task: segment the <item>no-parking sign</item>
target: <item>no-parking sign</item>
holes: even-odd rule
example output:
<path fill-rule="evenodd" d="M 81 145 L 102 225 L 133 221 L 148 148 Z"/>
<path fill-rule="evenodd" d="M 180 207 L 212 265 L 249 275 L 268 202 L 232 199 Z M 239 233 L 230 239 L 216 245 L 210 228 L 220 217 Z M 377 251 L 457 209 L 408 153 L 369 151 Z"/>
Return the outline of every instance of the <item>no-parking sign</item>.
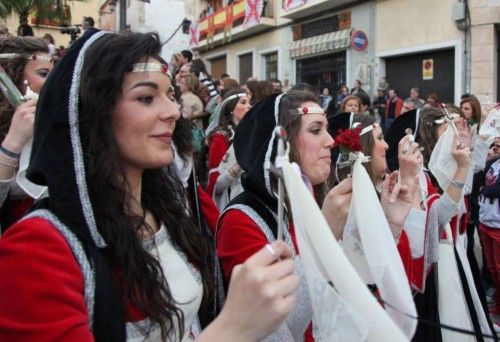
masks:
<path fill-rule="evenodd" d="M 351 45 L 353 49 L 360 52 L 365 50 L 368 45 L 368 40 L 367 36 L 365 32 L 361 30 L 357 30 L 352 33 L 351 38 Z"/>

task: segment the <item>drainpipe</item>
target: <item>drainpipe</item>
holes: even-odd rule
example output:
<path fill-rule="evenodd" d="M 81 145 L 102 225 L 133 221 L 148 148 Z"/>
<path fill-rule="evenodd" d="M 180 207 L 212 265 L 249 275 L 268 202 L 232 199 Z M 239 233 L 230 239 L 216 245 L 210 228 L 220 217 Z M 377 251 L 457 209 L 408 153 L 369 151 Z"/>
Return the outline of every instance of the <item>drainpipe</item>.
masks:
<path fill-rule="evenodd" d="M 375 1 L 372 1 L 370 5 L 370 28 L 371 42 L 369 45 L 369 58 L 368 69 L 370 89 L 371 95 L 369 92 L 370 101 L 376 93 L 378 79 L 375 77 L 376 69 L 375 50 L 376 52 L 376 34 L 375 30 L 376 22 L 376 6 Z"/>
<path fill-rule="evenodd" d="M 125 31 L 127 28 L 126 19 L 127 15 L 126 14 L 126 0 L 119 0 L 119 10 L 120 8 L 119 17 L 119 31 Z"/>
<path fill-rule="evenodd" d="M 461 93 L 471 93 L 471 67 L 472 62 L 471 57 L 471 25 L 470 12 L 469 7 L 468 0 L 461 0 L 453 5 L 452 12 L 452 17 L 455 22 L 456 27 L 463 32 L 463 42 L 464 40 L 463 55 L 465 56 L 465 60 L 462 67 L 462 82 L 463 86 L 460 90 Z"/>
<path fill-rule="evenodd" d="M 465 40 L 465 58 L 466 56 L 465 67 L 464 77 L 465 91 L 467 93 L 471 93 L 471 71 L 472 67 L 471 50 L 471 25 L 470 12 L 469 7 L 468 0 L 464 0 L 466 16 L 465 21 L 465 30 L 464 34 Z"/>

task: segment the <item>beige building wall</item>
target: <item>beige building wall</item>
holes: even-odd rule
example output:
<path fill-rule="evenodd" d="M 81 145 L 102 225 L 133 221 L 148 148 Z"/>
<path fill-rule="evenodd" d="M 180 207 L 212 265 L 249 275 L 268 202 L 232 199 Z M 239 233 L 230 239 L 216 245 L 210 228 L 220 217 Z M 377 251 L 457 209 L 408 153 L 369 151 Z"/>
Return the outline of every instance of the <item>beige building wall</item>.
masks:
<path fill-rule="evenodd" d="M 450 48 L 454 49 L 454 102 L 459 103 L 461 94 L 466 90 L 466 62 L 464 38 L 466 34 L 458 29 L 453 18 L 453 6 L 457 4 L 457 0 L 378 0 L 375 5 L 376 21 L 375 30 L 376 34 L 375 49 L 376 62 L 375 67 L 376 72 L 375 79 L 385 76 L 385 58 Z"/>
<path fill-rule="evenodd" d="M 452 18 L 452 7 L 456 0 L 380 0 L 376 2 L 376 14 L 377 18 L 376 29 L 377 42 L 376 51 L 380 52 L 398 49 L 409 48 L 416 46 L 425 45 L 446 41 L 462 39 L 463 33 L 457 29 Z"/>
<path fill-rule="evenodd" d="M 70 7 L 72 19 L 71 24 L 81 24 L 84 16 L 91 16 L 94 20 L 97 27 L 99 20 L 99 6 L 100 0 L 86 0 L 84 1 L 68 1 L 67 3 Z M 70 36 L 67 34 L 60 34 L 59 27 L 43 26 L 38 26 L 40 27 L 32 26 L 36 37 L 43 37 L 44 34 L 49 33 L 54 37 L 56 46 L 62 45 L 67 46 L 70 40 Z M 17 16 L 13 16 L 3 22 L 8 26 L 10 32 L 15 35 L 16 34 L 19 23 Z M 30 18 L 28 22 L 32 22 Z"/>
<path fill-rule="evenodd" d="M 498 85 L 499 80 L 497 78 L 498 59 L 497 46 L 498 39 L 495 24 L 500 24 L 500 1 L 488 0 L 469 0 L 471 20 L 471 93 L 475 94 L 482 104 L 500 101 L 497 97 Z"/>
<path fill-rule="evenodd" d="M 278 52 L 278 73 L 279 77 L 290 77 L 290 70 L 284 70 L 283 53 L 288 57 L 288 52 L 284 49 L 282 45 L 284 31 L 289 27 L 280 29 L 246 38 L 217 48 L 209 51 L 205 53 L 202 49 L 199 56 L 205 61 L 210 72 L 210 60 L 217 57 L 226 56 L 226 72 L 233 78 L 241 82 L 247 81 L 245 80 L 239 80 L 239 55 L 245 54 L 253 52 L 253 76 L 259 79 L 264 79 L 265 73 L 265 63 L 263 55 L 276 51 Z"/>

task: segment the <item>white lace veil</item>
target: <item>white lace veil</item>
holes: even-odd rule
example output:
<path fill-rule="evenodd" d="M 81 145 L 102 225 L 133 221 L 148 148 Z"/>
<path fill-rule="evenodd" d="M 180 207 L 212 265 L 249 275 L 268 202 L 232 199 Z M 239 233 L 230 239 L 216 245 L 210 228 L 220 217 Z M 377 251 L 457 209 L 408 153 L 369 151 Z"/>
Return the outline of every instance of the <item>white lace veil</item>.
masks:
<path fill-rule="evenodd" d="M 430 171 L 437 181 L 441 189 L 445 190 L 448 188 L 452 181 L 458 166 L 451 153 L 452 152 L 455 133 L 450 123 L 445 132 L 441 135 L 432 152 L 428 166 Z M 472 189 L 473 172 L 474 166 L 472 161 L 466 179 L 465 184 L 462 190 L 462 195 L 469 193 Z"/>
<path fill-rule="evenodd" d="M 365 158 L 359 151 L 353 167 L 353 193 L 347 221 L 343 236 L 343 244 L 344 252 L 353 265 L 360 276 L 366 284 L 376 284 L 382 298 L 388 305 L 385 306 L 386 312 L 405 334 L 409 339 L 414 335 L 417 321 L 409 317 L 405 313 L 416 318 L 417 314 L 410 287 L 396 244 L 372 182 L 366 170 L 362 164 Z"/>

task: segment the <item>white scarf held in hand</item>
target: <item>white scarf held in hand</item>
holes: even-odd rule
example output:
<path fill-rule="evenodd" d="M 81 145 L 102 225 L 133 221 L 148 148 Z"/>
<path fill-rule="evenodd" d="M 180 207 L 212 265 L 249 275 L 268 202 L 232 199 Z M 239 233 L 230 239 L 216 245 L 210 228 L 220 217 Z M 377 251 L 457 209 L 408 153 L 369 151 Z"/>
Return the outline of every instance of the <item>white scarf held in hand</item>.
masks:
<path fill-rule="evenodd" d="M 366 284 L 376 284 L 382 299 L 389 304 L 385 306 L 386 311 L 392 319 L 405 334 L 408 338 L 412 338 L 415 332 L 417 321 L 405 315 L 417 316 L 416 308 L 413 299 L 408 278 L 406 274 L 390 228 L 371 180 L 362 163 L 366 157 L 359 151 L 353 166 L 353 192 L 346 225 L 344 230 L 343 241 L 343 248 L 344 252 Z"/>
<path fill-rule="evenodd" d="M 343 253 L 341 248 L 330 229 L 320 209 L 298 173 L 293 168 L 285 156 L 280 162 L 284 176 L 284 180 L 291 208 L 300 256 L 303 262 L 314 311 L 314 318 L 321 340 L 356 341 L 364 340 L 369 341 L 408 341 L 409 339 L 391 319 L 367 288 Z"/>

